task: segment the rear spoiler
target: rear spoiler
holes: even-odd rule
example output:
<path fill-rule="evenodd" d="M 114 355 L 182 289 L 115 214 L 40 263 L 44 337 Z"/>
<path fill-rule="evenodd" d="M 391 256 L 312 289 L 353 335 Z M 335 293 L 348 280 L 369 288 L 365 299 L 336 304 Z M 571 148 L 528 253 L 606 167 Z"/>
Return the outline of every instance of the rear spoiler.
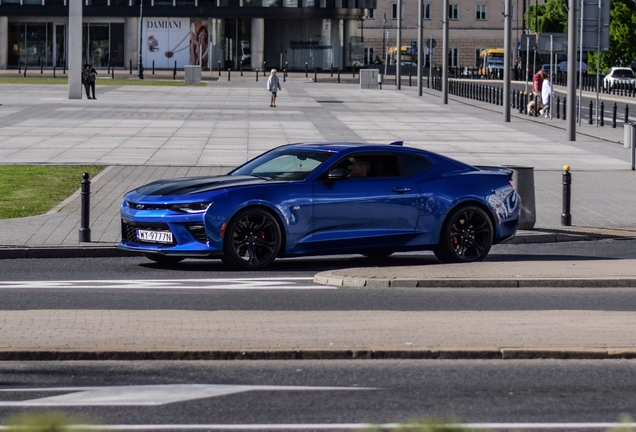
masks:
<path fill-rule="evenodd" d="M 495 171 L 504 173 L 508 175 L 509 182 L 510 180 L 511 182 L 514 170 L 510 168 L 501 166 L 475 166 L 477 169 L 485 171 Z"/>

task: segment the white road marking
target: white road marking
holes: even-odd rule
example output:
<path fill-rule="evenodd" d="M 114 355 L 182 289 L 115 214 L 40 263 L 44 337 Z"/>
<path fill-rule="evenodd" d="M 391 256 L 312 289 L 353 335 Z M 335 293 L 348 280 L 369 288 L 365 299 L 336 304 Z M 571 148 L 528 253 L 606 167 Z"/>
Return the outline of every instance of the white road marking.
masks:
<path fill-rule="evenodd" d="M 41 398 L 15 401 L 0 401 L 0 407 L 38 407 L 97 406 L 154 406 L 199 399 L 208 398 L 250 391 L 334 391 L 371 390 L 371 388 L 349 387 L 278 386 L 254 385 L 219 385 L 197 384 L 174 384 L 170 385 L 146 385 L 87 387 L 28 388 L 24 389 L 0 389 L 0 393 L 15 392 L 70 392 L 64 394 Z"/>
<path fill-rule="evenodd" d="M 166 424 L 98 425 L 71 425 L 69 429 L 122 431 L 129 430 L 257 430 L 357 430 L 373 428 L 387 429 L 410 428 L 417 428 L 417 425 L 409 425 L 393 423 L 381 424 L 347 423 L 302 423 L 298 424 Z M 443 426 L 450 428 L 480 429 L 495 430 L 560 430 L 564 429 L 571 430 L 589 430 L 619 428 L 636 428 L 636 423 L 611 423 L 477 423 L 449 424 Z M 0 430 L 8 430 L 9 426 L 0 426 Z"/>
<path fill-rule="evenodd" d="M 304 284 L 305 281 L 312 281 L 313 277 L 289 277 L 285 278 L 226 278 L 204 279 L 177 279 L 125 280 L 71 280 L 49 281 L 0 281 L 0 289 L 143 289 L 151 289 L 156 290 L 165 289 L 188 290 L 192 289 L 203 290 L 311 290 L 337 289 L 338 287 L 313 284 Z"/>

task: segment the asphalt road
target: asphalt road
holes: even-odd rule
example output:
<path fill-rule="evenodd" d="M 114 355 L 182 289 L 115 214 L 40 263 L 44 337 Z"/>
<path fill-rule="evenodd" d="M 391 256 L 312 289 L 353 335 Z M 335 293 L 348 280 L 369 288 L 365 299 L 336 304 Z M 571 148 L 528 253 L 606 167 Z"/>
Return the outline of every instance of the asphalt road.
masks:
<path fill-rule="evenodd" d="M 375 265 L 400 265 L 437 263 L 432 254 L 398 254 L 388 259 L 372 260 L 358 256 L 320 257 L 277 261 L 270 270 L 258 272 L 236 272 L 217 261 L 188 260 L 169 267 L 162 267 L 141 257 L 120 258 L 45 259 L 3 260 L 0 269 L 0 310 L 59 309 L 115 309 L 244 310 L 395 310 L 402 311 L 425 310 L 591 310 L 636 311 L 636 290 L 627 288 L 514 288 L 456 288 L 424 289 L 420 288 L 384 289 L 329 287 L 313 284 L 312 277 L 317 272 L 329 269 Z M 488 260 L 502 261 L 636 258 L 636 240 L 613 240 L 607 241 L 559 243 L 528 245 L 499 245 L 494 248 Z"/>
<path fill-rule="evenodd" d="M 279 425 L 387 423 L 401 422 L 411 419 L 452 419 L 474 423 L 532 422 L 541 423 L 592 422 L 617 422 L 623 414 L 636 415 L 636 361 L 563 361 L 543 360 L 521 361 L 448 361 L 444 360 L 424 361 L 306 361 L 153 362 L 0 362 L 0 420 L 18 413 L 58 409 L 72 415 L 87 416 L 97 422 L 109 425 L 175 425 L 173 430 L 188 429 L 184 425 L 234 425 L 262 425 L 256 430 L 265 430 L 265 424 L 276 430 L 286 429 Z"/>

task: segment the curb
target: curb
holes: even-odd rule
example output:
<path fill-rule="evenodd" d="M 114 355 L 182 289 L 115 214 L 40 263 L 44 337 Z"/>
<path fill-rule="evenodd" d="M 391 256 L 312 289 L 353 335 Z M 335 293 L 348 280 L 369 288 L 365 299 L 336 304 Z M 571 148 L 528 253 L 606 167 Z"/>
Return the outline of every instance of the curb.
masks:
<path fill-rule="evenodd" d="M 0 246 L 0 259 L 54 258 L 123 257 L 138 256 L 143 255 L 140 253 L 116 249 L 116 244 L 109 244 L 93 245 L 89 243 L 85 243 L 75 246 Z M 546 243 L 553 243 L 577 241 L 588 241 L 597 240 L 609 237 L 596 235 L 574 233 L 554 232 L 531 231 L 530 235 L 519 235 L 505 242 L 505 244 L 523 244 Z"/>
<path fill-rule="evenodd" d="M 75 258 L 98 257 L 122 257 L 139 256 L 139 253 L 121 250 L 109 245 L 110 246 L 82 246 L 60 247 L 0 247 L 0 259 L 50 258 Z"/>
<path fill-rule="evenodd" d="M 14 351 L 10 350 L 0 351 L 0 361 L 53 361 L 106 360 L 374 360 L 407 359 L 444 360 L 460 359 L 464 360 L 479 359 L 519 360 L 540 359 L 636 359 L 636 348 L 540 348 L 459 348 L 392 350 L 264 350 L 228 351 L 224 350 L 196 351 L 181 350 L 177 351 L 63 351 Z"/>
<path fill-rule="evenodd" d="M 318 273 L 314 276 L 313 283 L 332 286 L 378 288 L 507 288 L 534 288 L 538 287 L 547 288 L 565 288 L 569 287 L 588 288 L 610 288 L 625 287 L 629 288 L 636 287 L 636 277 L 569 278 L 565 276 L 557 277 L 517 278 L 513 277 L 503 278 L 430 278 L 426 279 L 393 277 L 389 278 L 375 277 L 368 278 L 354 277 L 337 274 L 348 270 L 338 270 Z"/>

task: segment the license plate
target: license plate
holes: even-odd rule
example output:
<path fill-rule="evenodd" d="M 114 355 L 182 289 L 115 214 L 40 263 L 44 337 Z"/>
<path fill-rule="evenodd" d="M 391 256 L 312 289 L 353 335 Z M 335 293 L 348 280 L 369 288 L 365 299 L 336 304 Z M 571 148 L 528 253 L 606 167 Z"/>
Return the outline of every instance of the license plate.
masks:
<path fill-rule="evenodd" d="M 169 244 L 173 243 L 173 236 L 171 231 L 166 231 L 144 230 L 138 229 L 136 231 L 137 239 L 142 241 L 149 242 L 162 243 Z"/>

